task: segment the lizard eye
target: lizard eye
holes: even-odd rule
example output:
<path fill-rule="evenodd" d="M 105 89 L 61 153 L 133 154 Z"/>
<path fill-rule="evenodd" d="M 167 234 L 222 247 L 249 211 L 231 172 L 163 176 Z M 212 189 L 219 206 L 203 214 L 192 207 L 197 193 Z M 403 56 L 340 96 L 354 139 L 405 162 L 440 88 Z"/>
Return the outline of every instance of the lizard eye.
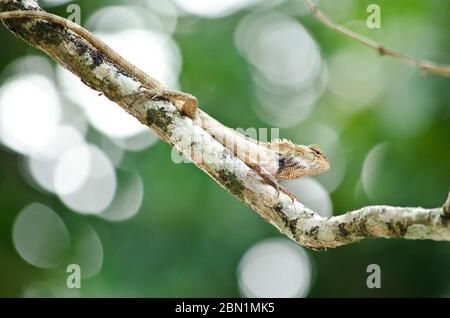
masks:
<path fill-rule="evenodd" d="M 322 156 L 323 156 L 323 154 L 318 145 L 317 144 L 313 144 L 308 147 L 317 155 Z"/>

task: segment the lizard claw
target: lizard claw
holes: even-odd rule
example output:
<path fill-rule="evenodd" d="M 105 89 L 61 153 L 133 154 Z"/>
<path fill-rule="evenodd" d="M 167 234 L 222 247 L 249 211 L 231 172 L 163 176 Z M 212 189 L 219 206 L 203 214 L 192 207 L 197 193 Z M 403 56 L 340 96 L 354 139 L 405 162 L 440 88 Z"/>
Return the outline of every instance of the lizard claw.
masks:
<path fill-rule="evenodd" d="M 275 183 L 274 186 L 277 192 L 277 199 L 279 198 L 280 194 L 281 191 L 288 195 L 291 199 L 293 204 L 297 199 L 296 196 L 291 192 L 281 186 L 277 183 Z"/>
<path fill-rule="evenodd" d="M 284 192 L 286 194 L 291 198 L 293 204 L 296 200 L 296 196 L 294 194 L 282 187 L 272 175 L 264 171 L 260 166 L 254 165 L 251 167 L 256 170 L 260 176 L 264 179 L 266 183 L 274 187 L 277 192 L 277 199 L 279 199 L 280 193 L 280 192 Z"/>
<path fill-rule="evenodd" d="M 285 189 L 283 189 L 287 195 L 291 198 L 293 204 L 297 199 L 296 196 L 291 192 Z"/>

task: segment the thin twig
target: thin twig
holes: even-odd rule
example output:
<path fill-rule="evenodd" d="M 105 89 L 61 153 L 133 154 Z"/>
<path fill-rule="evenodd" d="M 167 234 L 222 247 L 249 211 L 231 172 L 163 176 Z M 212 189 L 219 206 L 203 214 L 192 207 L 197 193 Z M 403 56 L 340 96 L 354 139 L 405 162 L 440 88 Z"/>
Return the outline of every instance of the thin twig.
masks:
<path fill-rule="evenodd" d="M 300 245 L 315 249 L 325 249 L 344 245 L 370 237 L 443 240 L 450 241 L 449 221 L 442 216 L 443 208 L 430 209 L 383 206 L 371 206 L 330 218 L 323 218 L 316 213 L 268 184 L 254 171 L 201 127 L 198 122 L 183 115 L 170 102 L 138 98 L 121 99 L 122 95 L 131 94 L 139 90 L 141 83 L 109 60 L 86 40 L 62 26 L 36 19 L 21 19 L 4 20 L 7 27 L 15 34 L 28 43 L 42 50 L 59 63 L 81 78 L 84 83 L 103 94 L 157 133 L 165 141 L 171 145 L 233 195 L 254 210 L 264 219 Z M 41 10 L 36 3 L 28 0 L 2 1 L 0 3 L 0 19 L 2 10 Z M 184 136 L 191 137 L 187 143 Z"/>
<path fill-rule="evenodd" d="M 305 3 L 316 18 L 329 28 L 354 40 L 359 42 L 366 46 L 376 50 L 380 56 L 389 56 L 396 59 L 403 64 L 415 67 L 423 72 L 448 77 L 450 77 L 450 65 L 439 64 L 426 60 L 420 59 L 406 55 L 398 51 L 389 48 L 380 43 L 373 40 L 351 30 L 339 24 L 324 13 L 310 0 L 304 0 Z"/>

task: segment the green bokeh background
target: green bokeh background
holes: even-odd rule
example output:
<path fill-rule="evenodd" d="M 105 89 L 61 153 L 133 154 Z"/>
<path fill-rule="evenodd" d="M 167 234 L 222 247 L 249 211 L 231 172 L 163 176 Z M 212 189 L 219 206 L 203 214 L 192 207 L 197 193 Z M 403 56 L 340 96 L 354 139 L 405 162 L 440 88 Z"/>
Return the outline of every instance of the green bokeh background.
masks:
<path fill-rule="evenodd" d="M 83 216 L 70 211 L 55 196 L 38 191 L 29 184 L 24 176 L 22 156 L 0 146 L 0 296 L 14 297 L 23 295 L 24 288 L 37 282 L 49 282 L 56 286 L 65 286 L 65 267 L 49 270 L 36 268 L 23 260 L 15 250 L 12 240 L 12 226 L 19 211 L 31 202 L 40 202 L 54 209 L 71 229 L 88 222 L 99 234 L 104 247 L 104 262 L 100 274 L 82 282 L 81 296 L 170 297 L 239 297 L 236 270 L 240 259 L 251 246 L 264 238 L 281 236 L 275 228 L 265 222 L 254 212 L 222 190 L 212 179 L 191 164 L 175 165 L 170 158 L 170 147 L 161 141 L 144 151 L 126 154 L 122 166 L 138 169 L 144 181 L 144 200 L 138 215 L 126 222 L 112 223 L 90 216 Z M 442 205 L 450 184 L 450 79 L 433 76 L 420 76 L 420 72 L 383 57 L 388 66 L 382 77 L 388 83 L 385 94 L 395 94 L 405 84 L 411 100 L 423 101 L 421 112 L 427 115 L 427 124 L 415 133 L 398 134 L 384 116 L 385 99 L 381 98 L 359 112 L 345 112 L 342 106 L 348 102 L 326 91 L 308 121 L 325 123 L 338 131 L 346 159 L 346 172 L 342 183 L 331 195 L 335 214 L 373 204 L 434 207 Z M 441 242 L 376 239 L 369 240 L 325 252 L 308 251 L 313 261 L 314 277 L 308 297 L 377 297 L 381 296 L 438 297 L 450 295 L 450 243 Z M 191 31 L 173 34 L 183 55 L 183 68 L 180 81 L 184 90 L 194 93 L 199 99 L 204 110 L 230 127 L 268 127 L 257 116 L 250 105 L 255 102 L 250 67 L 234 46 L 234 29 L 249 10 L 244 10 L 233 15 L 217 19 L 181 18 L 180 23 L 192 23 Z M 372 2 L 382 5 L 383 33 L 405 33 L 405 39 L 416 37 L 409 31 L 411 23 L 425 27 L 440 40 L 429 57 L 426 49 L 416 51 L 399 43 L 385 43 L 411 55 L 450 63 L 450 1 L 413 0 L 379 1 L 359 1 L 353 14 L 354 19 L 365 19 L 367 5 Z M 365 156 L 376 144 L 389 142 L 389 151 L 383 163 L 384 173 L 380 178 L 378 202 L 371 200 L 361 191 L 355 193 Z M 310 16 L 295 17 L 309 30 L 319 45 L 324 61 L 344 47 L 360 49 L 359 45 L 330 31 Z M 0 30 L 0 72 L 16 58 L 30 54 L 43 54 L 14 37 L 3 26 Z M 87 1 L 73 1 L 81 6 L 83 22 L 94 10 L 115 4 L 139 4 L 139 1 Z M 382 268 L 382 288 L 373 290 L 366 287 L 366 266 L 375 263 Z M 281 129 L 281 136 L 301 142 L 302 131 L 309 126 L 304 123 L 288 129 Z M 303 5 L 301 0 L 290 0 L 276 8 L 267 9 L 289 12 L 292 7 Z M 49 9 L 54 13 L 65 16 L 65 5 Z M 366 31 L 367 35 L 377 39 L 380 31 Z M 397 105 L 405 110 L 404 117 L 409 117 L 408 105 Z M 97 133 L 91 128 L 89 138 L 94 141 Z M 407 76 L 413 79 L 405 83 L 401 80 Z M 0 75 L 0 85 L 7 79 Z"/>

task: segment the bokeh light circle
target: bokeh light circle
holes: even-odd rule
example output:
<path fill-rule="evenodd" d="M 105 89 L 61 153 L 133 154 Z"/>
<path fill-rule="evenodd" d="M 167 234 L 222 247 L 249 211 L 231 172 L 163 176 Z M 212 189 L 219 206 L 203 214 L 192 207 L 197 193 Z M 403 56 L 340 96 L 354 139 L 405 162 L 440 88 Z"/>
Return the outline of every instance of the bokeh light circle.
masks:
<path fill-rule="evenodd" d="M 51 268 L 60 265 L 67 255 L 70 248 L 70 240 L 69 233 L 62 219 L 52 210 L 46 206 L 36 203 L 32 203 L 22 210 L 16 218 L 14 222 L 12 233 L 14 246 L 22 258 L 32 265 L 43 268 Z"/>
<path fill-rule="evenodd" d="M 117 170 L 118 188 L 115 197 L 109 207 L 100 214 L 99 215 L 100 217 L 110 221 L 123 221 L 134 217 L 138 212 L 142 204 L 144 193 L 144 183 L 138 172 L 130 172 L 122 170 Z"/>
<path fill-rule="evenodd" d="M 90 225 L 84 225 L 76 231 L 76 233 L 73 237 L 73 252 L 71 258 L 71 263 L 76 264 L 80 266 L 81 274 L 82 278 L 90 278 L 99 273 L 102 267 L 104 254 L 101 240 L 96 231 Z"/>
<path fill-rule="evenodd" d="M 284 297 L 289 298 L 306 296 L 310 287 L 312 272 L 310 260 L 308 254 L 299 246 L 289 240 L 276 238 L 277 239 L 268 239 L 260 242 L 248 250 L 241 260 L 238 269 L 238 280 L 241 294 L 246 297 L 279 298 Z"/>
<path fill-rule="evenodd" d="M 307 119 L 312 112 L 318 99 L 323 93 L 327 85 L 327 69 L 322 59 L 318 45 L 306 29 L 297 21 L 286 14 L 278 12 L 263 12 L 250 13 L 241 20 L 235 32 L 235 44 L 241 54 L 248 62 L 252 66 L 251 71 L 255 86 L 255 94 L 257 102 L 252 103 L 253 108 L 260 119 L 272 125 L 279 127 L 291 127 Z"/>
<path fill-rule="evenodd" d="M 173 0 L 174 3 L 181 9 L 186 12 L 197 16 L 209 18 L 217 18 L 226 16 L 234 13 L 247 7 L 258 4 L 265 3 L 279 3 L 284 1 L 282 0 L 213 0 L 215 1 L 207 0 Z"/>
<path fill-rule="evenodd" d="M 56 165 L 61 155 L 70 148 L 84 143 L 84 139 L 77 129 L 67 125 L 61 125 L 56 128 L 54 133 L 44 145 L 31 154 L 27 161 L 28 165 L 27 166 L 30 173 L 33 179 L 39 186 L 48 191 L 55 192 L 55 173 Z"/>
<path fill-rule="evenodd" d="M 294 180 L 284 181 L 282 183 L 286 188 L 296 195 L 298 200 L 303 204 L 320 215 L 324 217 L 331 216 L 333 211 L 332 202 L 330 197 L 326 189 L 322 186 L 320 182 L 311 177 L 305 177 L 298 179 Z"/>
<path fill-rule="evenodd" d="M 96 214 L 101 212 L 109 206 L 113 199 L 116 189 L 116 176 L 114 168 L 111 162 L 101 149 L 94 145 L 90 144 L 81 144 L 73 147 L 66 151 L 61 157 L 56 166 L 55 173 L 55 190 L 59 197 L 66 206 L 77 212 L 84 214 Z"/>
<path fill-rule="evenodd" d="M 57 93 L 53 84 L 47 77 L 36 74 L 22 74 L 11 79 L 0 88 L 0 141 L 5 145 L 14 150 L 26 155 L 31 153 L 42 146 L 53 134 L 61 119 L 61 107 Z"/>

